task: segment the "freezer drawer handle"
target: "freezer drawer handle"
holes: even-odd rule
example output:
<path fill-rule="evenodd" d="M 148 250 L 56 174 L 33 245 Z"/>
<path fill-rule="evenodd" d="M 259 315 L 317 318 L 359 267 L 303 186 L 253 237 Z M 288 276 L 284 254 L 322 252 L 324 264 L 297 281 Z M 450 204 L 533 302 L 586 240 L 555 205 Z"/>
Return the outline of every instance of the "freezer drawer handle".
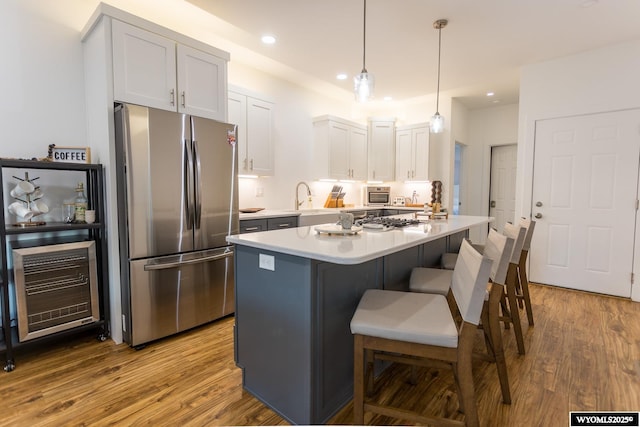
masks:
<path fill-rule="evenodd" d="M 174 262 L 159 264 L 148 264 L 143 267 L 145 271 L 166 269 L 179 267 L 183 265 L 195 264 L 207 262 L 220 259 L 232 257 L 234 252 L 225 252 L 225 253 L 191 260 Z"/>

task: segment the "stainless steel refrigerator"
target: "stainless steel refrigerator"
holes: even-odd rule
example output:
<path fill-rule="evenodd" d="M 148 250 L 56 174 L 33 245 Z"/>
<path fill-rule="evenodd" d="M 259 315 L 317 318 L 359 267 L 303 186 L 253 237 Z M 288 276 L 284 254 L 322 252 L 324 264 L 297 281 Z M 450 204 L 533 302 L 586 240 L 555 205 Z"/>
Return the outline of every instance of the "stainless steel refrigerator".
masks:
<path fill-rule="evenodd" d="M 129 104 L 119 104 L 115 110 L 116 149 L 123 322 L 123 337 L 130 345 L 136 346 L 192 328 L 232 313 L 234 308 L 233 247 L 228 245 L 225 239 L 228 234 L 238 234 L 237 152 L 234 125 L 188 115 Z"/>

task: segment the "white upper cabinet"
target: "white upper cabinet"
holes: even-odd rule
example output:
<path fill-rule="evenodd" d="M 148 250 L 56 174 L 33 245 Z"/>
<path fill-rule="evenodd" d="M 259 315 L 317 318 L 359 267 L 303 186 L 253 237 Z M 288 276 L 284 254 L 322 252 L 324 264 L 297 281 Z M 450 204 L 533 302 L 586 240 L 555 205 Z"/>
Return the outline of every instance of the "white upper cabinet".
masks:
<path fill-rule="evenodd" d="M 177 77 L 178 99 L 178 111 L 202 117 L 206 117 L 223 121 L 226 115 L 226 100 L 227 96 L 226 85 L 226 60 L 190 47 L 177 44 Z"/>
<path fill-rule="evenodd" d="M 240 174 L 266 176 L 274 175 L 273 111 L 274 103 L 234 90 L 228 92 L 228 121 L 237 125 L 238 166 Z"/>
<path fill-rule="evenodd" d="M 314 174 L 316 179 L 363 180 L 367 179 L 367 130 L 365 126 L 332 116 L 323 116 L 314 119 L 314 163 L 315 169 Z"/>
<path fill-rule="evenodd" d="M 200 50 L 180 44 L 170 39 L 117 20 L 112 20 L 114 100 L 132 103 L 172 111 L 177 111 L 222 121 L 226 119 L 226 60 Z"/>
<path fill-rule="evenodd" d="M 429 128 L 427 123 L 398 127 L 396 129 L 396 181 L 424 181 L 428 180 L 429 146 Z"/>
<path fill-rule="evenodd" d="M 395 119 L 370 119 L 368 129 L 368 174 L 367 179 L 370 181 L 395 181 L 395 157 L 396 153 L 395 144 Z"/>

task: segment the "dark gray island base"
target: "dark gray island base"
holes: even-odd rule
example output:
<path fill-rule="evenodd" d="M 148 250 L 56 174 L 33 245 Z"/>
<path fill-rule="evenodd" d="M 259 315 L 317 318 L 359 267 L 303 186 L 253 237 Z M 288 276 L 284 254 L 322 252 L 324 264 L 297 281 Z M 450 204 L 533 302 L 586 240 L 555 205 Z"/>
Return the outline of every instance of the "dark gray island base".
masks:
<path fill-rule="evenodd" d="M 350 320 L 365 289 L 374 288 L 408 290 L 408 281 L 411 269 L 416 266 L 437 266 L 442 252 L 457 251 L 463 238 L 468 236 L 469 225 L 463 229 L 451 227 L 432 236 L 428 241 L 408 247 L 406 243 L 372 259 L 356 263 L 342 263 L 319 260 L 309 256 L 292 254 L 297 250 L 267 250 L 268 245 L 256 241 L 244 243 L 234 235 L 229 240 L 236 244 L 235 260 L 236 300 L 235 355 L 237 365 L 243 369 L 243 387 L 292 424 L 324 424 L 353 398 L 353 340 L 350 330 Z M 362 240 L 376 237 L 357 235 L 353 236 L 336 236 L 335 257 L 340 257 L 340 244 L 348 246 L 363 244 Z M 262 233 L 262 241 L 278 242 L 280 237 L 286 240 L 284 233 L 301 233 L 300 228 Z M 316 239 L 318 245 L 326 245 L 327 241 L 311 230 L 306 230 L 306 241 Z M 486 227 L 489 217 L 472 224 Z"/>

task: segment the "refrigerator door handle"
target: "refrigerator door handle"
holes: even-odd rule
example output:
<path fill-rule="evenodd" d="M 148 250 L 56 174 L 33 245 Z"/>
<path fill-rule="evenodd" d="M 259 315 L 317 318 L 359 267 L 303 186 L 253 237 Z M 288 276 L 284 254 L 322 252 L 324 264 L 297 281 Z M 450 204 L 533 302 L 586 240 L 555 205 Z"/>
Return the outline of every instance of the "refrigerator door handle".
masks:
<path fill-rule="evenodd" d="M 194 210 L 193 201 L 191 196 L 191 192 L 193 176 L 193 161 L 191 149 L 188 139 L 184 139 L 185 160 L 184 171 L 184 200 L 186 207 L 187 225 L 187 229 L 191 230 L 194 226 Z"/>
<path fill-rule="evenodd" d="M 198 147 L 198 143 L 194 138 L 193 143 L 193 160 L 195 167 L 195 193 L 195 213 L 194 217 L 195 221 L 195 229 L 199 229 L 201 222 L 201 213 L 202 207 L 201 200 L 201 165 Z"/>
<path fill-rule="evenodd" d="M 194 259 L 156 264 L 147 264 L 143 267 L 145 271 L 158 270 L 168 269 L 172 268 L 176 268 L 185 265 L 196 264 L 208 262 L 221 259 L 233 257 L 233 251 L 229 251 L 222 254 L 215 255 Z"/>

